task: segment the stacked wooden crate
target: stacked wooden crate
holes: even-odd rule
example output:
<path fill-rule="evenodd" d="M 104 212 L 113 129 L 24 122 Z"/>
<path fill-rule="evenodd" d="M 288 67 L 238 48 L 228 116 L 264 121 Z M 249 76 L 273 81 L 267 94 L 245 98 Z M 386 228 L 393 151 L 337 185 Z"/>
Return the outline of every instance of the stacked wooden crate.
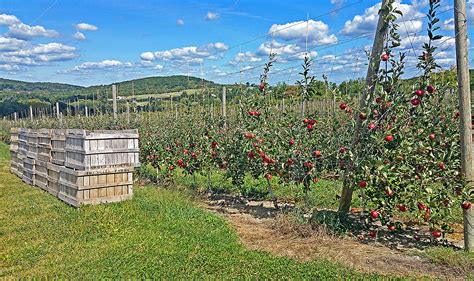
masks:
<path fill-rule="evenodd" d="M 21 176 L 20 172 L 22 172 L 22 164 L 23 166 L 22 159 L 20 162 L 20 158 L 18 154 L 19 152 L 19 133 L 17 128 L 12 128 L 11 130 L 10 145 L 11 165 L 11 172 L 17 175 L 17 176 Z"/>
<path fill-rule="evenodd" d="M 47 191 L 48 191 L 48 165 L 51 160 L 51 131 L 47 129 L 41 129 L 36 131 L 38 140 L 37 147 L 37 153 L 35 169 L 35 185 Z"/>
<path fill-rule="evenodd" d="M 24 181 L 30 184 L 38 186 L 68 203 L 77 207 L 84 204 L 115 202 L 131 198 L 133 194 L 133 171 L 139 164 L 138 130 L 112 131 L 62 130 L 32 130 L 18 129 L 19 146 L 24 148 L 16 154 L 23 155 L 23 172 L 21 176 Z M 26 137 L 22 137 L 23 131 Z"/>
<path fill-rule="evenodd" d="M 60 177 L 59 182 L 60 190 L 58 196 L 63 200 L 75 206 L 86 204 L 113 202 L 124 200 L 132 197 L 133 193 L 133 172 L 134 168 L 139 166 L 139 158 L 138 135 L 137 130 L 105 131 L 68 130 L 66 137 L 65 152 L 66 150 L 65 167 L 60 168 Z"/>

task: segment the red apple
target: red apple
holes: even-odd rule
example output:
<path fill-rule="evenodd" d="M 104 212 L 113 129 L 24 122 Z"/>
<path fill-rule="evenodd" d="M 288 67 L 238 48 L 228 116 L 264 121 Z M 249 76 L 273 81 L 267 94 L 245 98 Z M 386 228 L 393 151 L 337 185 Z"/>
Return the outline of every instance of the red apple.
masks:
<path fill-rule="evenodd" d="M 365 188 L 367 186 L 367 182 L 364 180 L 360 180 L 358 184 L 360 188 Z"/>
<path fill-rule="evenodd" d="M 372 231 L 371 230 L 368 234 L 369 236 L 373 238 L 376 237 L 376 232 Z"/>
<path fill-rule="evenodd" d="M 424 91 L 421 89 L 417 89 L 419 90 L 416 90 L 415 94 L 419 97 L 422 97 L 424 95 Z"/>
<path fill-rule="evenodd" d="M 270 181 L 272 179 L 272 175 L 269 173 L 268 172 L 265 176 L 266 179 Z"/>
<path fill-rule="evenodd" d="M 414 238 L 416 241 L 420 241 L 421 239 L 422 238 L 418 235 L 415 235 Z"/>
<path fill-rule="evenodd" d="M 314 152 L 312 153 L 314 157 L 318 158 L 321 157 L 321 151 L 319 150 L 314 150 L 316 151 L 312 151 Z"/>
<path fill-rule="evenodd" d="M 399 211 L 404 212 L 408 211 L 407 210 L 407 209 L 406 205 L 400 204 L 402 205 L 398 205 L 398 207 Z"/>
<path fill-rule="evenodd" d="M 376 211 L 374 210 L 370 212 L 371 217 L 374 219 L 378 218 L 379 217 L 379 213 Z"/>
<path fill-rule="evenodd" d="M 381 55 L 381 60 L 384 61 L 388 61 L 389 59 L 389 54 L 385 53 Z"/>
<path fill-rule="evenodd" d="M 262 90 L 265 88 L 265 84 L 263 83 L 262 82 L 259 86 L 259 89 Z"/>
<path fill-rule="evenodd" d="M 171 165 L 167 168 L 171 171 L 174 170 L 174 166 L 172 165 Z"/>
<path fill-rule="evenodd" d="M 385 137 L 385 141 L 387 142 L 390 142 L 394 140 L 394 137 L 391 135 L 389 135 Z"/>
<path fill-rule="evenodd" d="M 294 139 L 290 139 L 289 144 L 290 145 L 294 145 L 295 144 L 295 140 Z"/>
<path fill-rule="evenodd" d="M 446 167 L 444 163 L 442 162 L 438 163 L 438 165 L 439 169 L 444 170 L 446 169 Z"/>
<path fill-rule="evenodd" d="M 307 126 L 307 130 L 310 131 L 314 130 L 313 129 L 313 125 L 309 124 Z"/>
<path fill-rule="evenodd" d="M 392 231 L 396 230 L 396 227 L 394 225 L 390 225 L 386 228 L 388 228 L 388 230 Z"/>
<path fill-rule="evenodd" d="M 339 107 L 341 110 L 345 110 L 347 106 L 345 103 L 340 103 Z"/>
<path fill-rule="evenodd" d="M 431 133 L 430 135 L 429 133 L 429 138 L 430 140 L 434 140 L 436 137 L 437 136 L 433 133 Z"/>
<path fill-rule="evenodd" d="M 421 100 L 418 98 L 414 98 L 411 100 L 411 104 L 416 107 L 417 106 L 421 103 Z"/>
<path fill-rule="evenodd" d="M 344 153 L 348 150 L 344 147 L 342 147 L 339 149 L 339 153 L 343 154 Z"/>
<path fill-rule="evenodd" d="M 430 85 L 428 85 L 426 89 L 428 93 L 433 94 L 436 90 L 434 86 Z"/>
<path fill-rule="evenodd" d="M 440 231 L 434 230 L 436 231 L 432 231 L 431 233 L 433 237 L 437 238 L 441 237 L 441 233 L 442 234 Z"/>
<path fill-rule="evenodd" d="M 472 203 L 470 202 L 466 202 L 462 203 L 462 208 L 466 210 L 470 209 L 472 207 Z"/>
<path fill-rule="evenodd" d="M 418 202 L 417 205 L 418 209 L 421 210 L 426 210 L 427 209 L 426 205 L 420 202 Z"/>
<path fill-rule="evenodd" d="M 392 190 L 389 188 L 388 187 L 385 191 L 385 193 L 388 197 L 392 197 L 394 193 L 393 190 Z"/>
<path fill-rule="evenodd" d="M 361 119 L 362 120 L 366 120 L 366 114 L 362 113 L 359 115 L 360 120 Z"/>
<path fill-rule="evenodd" d="M 375 129 L 376 127 L 377 126 L 373 123 L 371 123 L 368 125 L 368 129 L 371 130 Z"/>

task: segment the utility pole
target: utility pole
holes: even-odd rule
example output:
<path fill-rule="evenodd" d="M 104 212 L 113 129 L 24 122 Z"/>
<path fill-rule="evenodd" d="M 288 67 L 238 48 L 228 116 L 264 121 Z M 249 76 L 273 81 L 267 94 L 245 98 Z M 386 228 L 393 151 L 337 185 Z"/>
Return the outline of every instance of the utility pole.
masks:
<path fill-rule="evenodd" d="M 378 72 L 380 64 L 380 57 L 383 50 L 384 38 L 388 30 L 388 23 L 386 20 L 386 15 L 381 13 L 379 17 L 369 63 L 366 78 L 366 90 L 362 94 L 359 103 L 359 110 L 364 111 L 366 108 L 366 98 L 372 96 L 375 89 L 376 75 Z M 353 190 L 353 183 L 348 181 L 347 176 L 344 179 L 344 184 L 339 204 L 339 214 L 348 214 L 351 205 Z M 353 137 L 352 148 L 356 148 L 359 141 L 362 124 L 362 120 L 359 118 L 355 118 L 357 119 Z M 381 11 L 386 11 L 385 7 L 391 0 L 382 0 Z M 348 166 L 351 170 L 352 163 Z"/>
<path fill-rule="evenodd" d="M 59 120 L 60 116 L 59 102 L 56 102 L 56 115 Z"/>
<path fill-rule="evenodd" d="M 226 117 L 226 87 L 223 87 L 222 98 L 222 114 L 224 123 L 224 127 L 225 129 L 227 128 Z"/>
<path fill-rule="evenodd" d="M 128 124 L 130 124 L 130 105 L 128 101 L 127 100 L 126 107 L 127 123 Z"/>
<path fill-rule="evenodd" d="M 112 86 L 112 91 L 113 107 L 113 115 L 114 119 L 117 119 L 117 88 L 115 84 L 113 85 Z"/>
<path fill-rule="evenodd" d="M 469 67 L 468 62 L 467 33 L 466 4 L 466 0 L 455 0 L 454 3 L 455 42 L 456 52 L 457 77 L 459 104 L 460 117 L 461 161 L 461 170 L 466 179 L 468 184 L 468 188 L 472 188 L 473 175 L 472 168 L 472 136 L 471 129 L 472 123 L 470 87 Z M 474 251 L 474 208 L 463 209 L 464 229 L 464 246 L 465 250 L 470 252 Z M 470 190 L 471 194 L 474 190 Z"/>
<path fill-rule="evenodd" d="M 30 113 L 30 118 L 32 122 L 33 120 L 33 109 L 31 105 L 30 105 L 29 109 Z"/>

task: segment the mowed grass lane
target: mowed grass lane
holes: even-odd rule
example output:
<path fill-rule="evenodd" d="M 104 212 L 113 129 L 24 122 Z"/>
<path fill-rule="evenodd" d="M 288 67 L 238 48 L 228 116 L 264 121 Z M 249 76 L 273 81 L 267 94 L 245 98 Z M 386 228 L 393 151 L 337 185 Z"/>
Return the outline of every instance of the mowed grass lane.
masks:
<path fill-rule="evenodd" d="M 272 256 L 266 253 L 248 250 L 241 246 L 235 233 L 222 218 L 205 210 L 198 208 L 191 198 L 181 192 L 150 187 L 135 189 L 135 196 L 133 200 L 116 204 L 89 206 L 78 209 L 72 208 L 40 189 L 26 185 L 9 172 L 9 154 L 7 145 L 0 143 L 0 277 L 55 277 L 80 279 L 149 277 L 162 278 L 217 278 L 221 279 L 266 278 L 377 278 L 373 275 L 363 275 L 345 267 L 322 260 L 317 260 L 307 263 Z"/>

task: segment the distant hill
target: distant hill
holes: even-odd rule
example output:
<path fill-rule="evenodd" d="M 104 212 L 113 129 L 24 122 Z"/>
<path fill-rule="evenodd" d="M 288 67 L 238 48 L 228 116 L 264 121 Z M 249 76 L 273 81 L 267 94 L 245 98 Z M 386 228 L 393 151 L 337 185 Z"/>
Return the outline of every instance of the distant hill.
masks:
<path fill-rule="evenodd" d="M 152 94 L 174 92 L 202 87 L 202 86 L 211 87 L 220 86 L 211 81 L 201 79 L 196 77 L 178 75 L 176 76 L 150 77 L 114 83 L 118 86 L 120 96 L 128 96 L 132 95 L 132 83 L 135 95 L 146 94 Z M 64 97 L 70 95 L 74 96 L 79 95 L 88 95 L 95 94 L 98 90 L 101 92 L 107 92 L 111 91 L 111 84 L 107 85 L 101 85 L 86 87 L 59 83 L 37 82 L 27 82 L 0 78 L 0 92 L 28 92 L 42 94 L 48 93 L 55 94 L 60 94 Z"/>
<path fill-rule="evenodd" d="M 119 96 L 131 96 L 134 91 L 134 95 L 149 94 L 156 94 L 174 92 L 182 91 L 188 89 L 194 89 L 202 87 L 215 87 L 220 85 L 210 81 L 201 79 L 196 77 L 177 75 L 178 76 L 155 77 L 150 77 L 114 83 L 118 88 Z M 96 93 L 98 89 L 100 92 L 107 91 L 107 92 L 111 91 L 111 84 L 107 85 L 103 85 L 87 87 L 81 90 L 81 94 L 89 94 Z"/>
<path fill-rule="evenodd" d="M 40 82 L 29 82 L 13 80 L 8 79 L 0 78 L 0 91 L 26 92 L 42 92 L 61 93 L 69 91 L 76 91 L 84 88 L 80 86 L 58 83 Z"/>

